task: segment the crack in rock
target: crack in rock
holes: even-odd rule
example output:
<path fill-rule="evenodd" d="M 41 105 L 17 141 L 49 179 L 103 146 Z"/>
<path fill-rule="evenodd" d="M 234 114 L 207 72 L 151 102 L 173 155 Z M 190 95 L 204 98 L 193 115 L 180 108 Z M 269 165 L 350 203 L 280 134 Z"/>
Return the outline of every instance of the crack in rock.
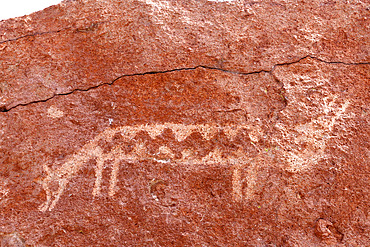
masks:
<path fill-rule="evenodd" d="M 311 55 L 307 55 L 303 57 L 291 62 L 280 63 L 273 65 L 270 70 L 264 70 L 264 69 L 256 71 L 248 72 L 241 72 L 229 70 L 203 65 L 199 65 L 194 67 L 184 68 L 180 68 L 162 71 L 151 71 L 140 73 L 128 74 L 120 76 L 109 82 L 102 83 L 98 85 L 92 86 L 85 89 L 81 88 L 77 88 L 65 93 L 54 94 L 50 97 L 44 99 L 32 101 L 31 102 L 18 104 L 9 108 L 5 106 L 0 106 L 0 112 L 8 112 L 11 110 L 21 106 L 26 106 L 39 103 L 46 102 L 58 96 L 63 96 L 72 94 L 76 92 L 85 92 L 107 85 L 112 85 L 118 80 L 125 77 L 130 77 L 147 75 L 152 74 L 162 74 L 174 72 L 179 71 L 188 71 L 195 70 L 199 68 L 221 71 L 222 72 L 235 74 L 240 75 L 249 75 L 263 73 L 267 73 L 271 75 L 275 80 L 279 80 L 272 74 L 277 67 L 290 65 L 298 63 L 305 59 L 309 58 L 314 59 L 320 62 L 328 64 L 354 65 L 366 65 L 370 64 L 370 62 L 365 62 L 349 63 L 338 61 L 326 61 Z"/>
<path fill-rule="evenodd" d="M 54 34 L 59 33 L 63 31 L 70 30 L 77 32 L 89 32 L 94 31 L 100 24 L 109 23 L 107 22 L 111 23 L 111 21 L 97 21 L 99 22 L 94 22 L 89 25 L 84 27 L 77 28 L 71 27 L 73 26 L 63 28 L 56 30 L 47 31 L 43 32 L 37 32 L 24 35 L 14 38 L 1 41 L 0 40 L 0 44 L 2 44 L 12 42 L 25 38 L 29 37 L 40 36 L 48 34 Z"/>
<path fill-rule="evenodd" d="M 57 30 L 42 32 L 38 32 L 30 34 L 28 34 L 14 38 L 5 40 L 4 41 L 0 41 L 0 44 L 7 43 L 14 41 L 18 41 L 17 40 L 29 37 L 40 36 L 40 35 L 51 34 L 58 33 L 65 30 L 71 29 L 71 27 L 67 27 L 69 28 L 65 28 Z"/>

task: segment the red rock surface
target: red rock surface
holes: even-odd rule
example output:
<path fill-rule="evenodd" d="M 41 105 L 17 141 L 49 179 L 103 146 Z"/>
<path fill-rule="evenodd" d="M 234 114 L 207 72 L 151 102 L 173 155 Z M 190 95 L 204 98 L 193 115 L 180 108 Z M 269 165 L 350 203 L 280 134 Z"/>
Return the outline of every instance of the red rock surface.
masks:
<path fill-rule="evenodd" d="M 256 2 L 229 1 L 67 1 L 31 15 L 0 22 L 0 239 L 3 246 L 370 246 L 369 217 L 369 180 L 370 136 L 369 4 L 365 1 L 338 2 L 334 1 L 273 1 Z"/>

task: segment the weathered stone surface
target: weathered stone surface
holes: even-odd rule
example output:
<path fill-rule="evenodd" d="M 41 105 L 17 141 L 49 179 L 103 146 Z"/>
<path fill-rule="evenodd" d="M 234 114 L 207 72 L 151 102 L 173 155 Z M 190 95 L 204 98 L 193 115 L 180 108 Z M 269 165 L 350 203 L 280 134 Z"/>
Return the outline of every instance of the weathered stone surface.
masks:
<path fill-rule="evenodd" d="M 2 245 L 19 244 L 41 246 L 357 246 L 370 245 L 369 220 L 369 107 L 370 97 L 368 5 L 365 1 L 354 1 L 347 4 L 328 1 L 221 2 L 209 1 L 111 1 L 67 1 L 32 15 L 0 22 L 0 108 L 0 237 Z"/>
<path fill-rule="evenodd" d="M 2 237 L 1 246 L 4 247 L 23 247 L 25 246 L 24 239 L 23 239 L 16 233 L 11 233 L 13 234 L 9 234 Z"/>
<path fill-rule="evenodd" d="M 70 1 L 29 16 L 1 22 L 0 27 L 1 56 L 4 61 L 1 69 L 2 77 L 0 106 L 9 109 L 17 105 L 49 98 L 56 94 L 67 93 L 76 88 L 84 89 L 104 83 L 110 82 L 123 75 L 192 67 L 201 65 L 241 72 L 250 72 L 270 69 L 275 64 L 296 61 L 304 56 L 311 55 L 329 61 L 339 61 L 351 63 L 366 62 L 369 55 L 367 44 L 369 32 L 366 22 L 369 15 L 366 3 L 359 1 L 352 4 L 317 1 L 298 3 L 286 1 L 276 2 L 242 2 L 220 3 L 208 1 L 146 1 L 110 1 L 106 2 L 86 1 Z"/>

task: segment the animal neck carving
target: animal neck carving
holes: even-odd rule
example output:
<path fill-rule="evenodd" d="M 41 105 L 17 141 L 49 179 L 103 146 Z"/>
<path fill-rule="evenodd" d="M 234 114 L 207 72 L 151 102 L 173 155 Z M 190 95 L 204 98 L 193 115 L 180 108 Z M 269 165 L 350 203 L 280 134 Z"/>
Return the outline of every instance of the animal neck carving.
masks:
<path fill-rule="evenodd" d="M 110 162 L 112 169 L 110 177 L 109 196 L 114 196 L 118 179 L 119 167 L 121 162 L 130 163 L 146 160 L 163 163 L 193 165 L 208 164 L 217 163 L 231 165 L 237 169 L 235 177 L 238 177 L 240 167 L 246 163 L 248 159 L 246 155 L 251 142 L 246 131 L 248 127 L 244 125 L 223 125 L 225 126 L 203 124 L 191 125 L 167 123 L 162 124 L 127 126 L 123 126 L 115 128 L 108 128 L 83 146 L 80 150 L 67 159 L 58 169 L 52 170 L 45 164 L 44 169 L 47 175 L 43 182 L 43 187 L 46 192 L 46 202 L 41 205 L 39 209 L 42 211 L 52 210 L 56 205 L 70 181 L 82 168 L 88 161 L 95 160 L 95 174 L 96 178 L 92 194 L 98 197 L 101 193 L 102 174 L 105 162 Z M 235 197 L 240 197 L 241 191 L 234 191 Z M 57 188 L 51 186 L 55 181 L 58 185 Z M 241 185 L 237 183 L 236 188 L 240 189 Z"/>

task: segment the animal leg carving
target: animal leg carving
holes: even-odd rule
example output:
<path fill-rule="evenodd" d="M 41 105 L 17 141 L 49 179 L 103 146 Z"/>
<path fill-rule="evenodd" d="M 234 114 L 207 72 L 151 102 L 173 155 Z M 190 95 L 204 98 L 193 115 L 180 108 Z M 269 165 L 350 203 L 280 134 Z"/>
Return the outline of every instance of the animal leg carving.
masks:
<path fill-rule="evenodd" d="M 44 191 L 45 189 L 47 199 L 46 202 L 41 205 L 40 204 L 39 210 L 43 212 L 48 211 L 46 210 L 51 211 L 55 206 L 63 192 L 69 180 L 65 179 L 61 179 L 59 178 L 55 179 L 55 176 L 51 175 L 47 175 L 49 176 L 44 180 L 43 185 Z M 50 183 L 55 181 L 56 179 L 58 182 L 58 188 L 56 192 L 52 192 L 50 187 Z"/>
<path fill-rule="evenodd" d="M 115 192 L 115 188 L 117 184 L 118 181 L 117 178 L 119 170 L 120 159 L 115 159 L 112 165 L 112 169 L 110 181 L 109 194 L 109 196 L 114 196 Z"/>
<path fill-rule="evenodd" d="M 94 187 L 93 192 L 93 196 L 97 196 L 100 195 L 101 191 L 102 175 L 102 174 L 104 167 L 105 159 L 103 158 L 97 158 L 96 164 L 96 168 L 95 170 L 96 174 L 96 178 Z"/>
<path fill-rule="evenodd" d="M 64 191 L 65 188 L 68 183 L 68 180 L 66 179 L 60 179 L 59 182 L 59 187 L 57 191 L 54 195 L 54 200 L 52 201 L 48 210 L 51 211 L 55 206 L 58 201 L 59 201 L 60 197 Z"/>
<path fill-rule="evenodd" d="M 90 147 L 86 152 L 86 150 L 82 150 L 77 154 L 73 156 L 59 168 L 53 171 L 46 165 L 43 165 L 44 170 L 47 174 L 46 178 L 43 181 L 42 185 L 46 193 L 46 202 L 39 206 L 39 210 L 43 212 L 47 211 L 47 210 L 51 211 L 53 209 L 60 198 L 70 180 L 81 168 L 89 159 L 95 158 L 95 155 L 100 155 L 102 150 L 98 147 L 94 148 Z M 57 188 L 55 188 L 51 185 L 53 182 L 57 182 Z"/>
<path fill-rule="evenodd" d="M 49 207 L 52 197 L 51 191 L 49 187 L 49 183 L 51 180 L 51 174 L 50 169 L 46 166 L 48 165 L 43 165 L 44 169 L 45 172 L 46 170 L 47 176 L 43 181 L 42 185 L 44 190 L 45 190 L 47 200 L 46 201 L 46 202 L 39 206 L 39 210 L 43 212 L 45 212 Z"/>
<path fill-rule="evenodd" d="M 234 201 L 238 202 L 242 201 L 243 197 L 242 188 L 242 177 L 241 172 L 242 174 L 241 168 L 242 170 L 242 164 L 236 164 L 234 167 L 232 178 L 232 196 Z"/>

